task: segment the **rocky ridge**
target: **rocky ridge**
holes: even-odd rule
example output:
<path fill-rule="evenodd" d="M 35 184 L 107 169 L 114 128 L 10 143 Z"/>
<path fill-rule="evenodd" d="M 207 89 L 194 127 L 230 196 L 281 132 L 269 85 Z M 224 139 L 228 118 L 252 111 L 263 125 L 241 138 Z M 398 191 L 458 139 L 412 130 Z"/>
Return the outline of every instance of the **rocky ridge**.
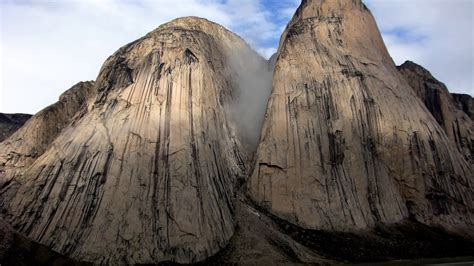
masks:
<path fill-rule="evenodd" d="M 61 95 L 58 102 L 49 106 L 36 114 L 27 121 L 26 124 L 7 139 L 0 143 L 0 187 L 9 182 L 17 176 L 22 174 L 22 171 L 29 166 L 48 148 L 63 129 L 72 121 L 73 117 L 86 107 L 85 103 L 92 93 L 93 81 L 79 82 Z"/>
<path fill-rule="evenodd" d="M 10 114 L 0 113 L 0 142 L 1 142 L 10 136 L 16 131 L 24 125 L 31 116 L 32 115 L 26 114 Z"/>
<path fill-rule="evenodd" d="M 398 67 L 398 68 L 407 81 L 428 109 L 445 131 L 449 139 L 455 143 L 458 149 L 464 156 L 466 160 L 473 163 L 474 155 L 474 124 L 468 114 L 468 108 L 458 104 L 445 85 L 434 78 L 428 70 L 412 62 L 408 61 Z"/>
<path fill-rule="evenodd" d="M 459 94 L 453 93 L 452 96 L 459 109 L 463 110 L 471 119 L 472 120 L 474 120 L 474 100 L 470 95 L 464 94 Z"/>

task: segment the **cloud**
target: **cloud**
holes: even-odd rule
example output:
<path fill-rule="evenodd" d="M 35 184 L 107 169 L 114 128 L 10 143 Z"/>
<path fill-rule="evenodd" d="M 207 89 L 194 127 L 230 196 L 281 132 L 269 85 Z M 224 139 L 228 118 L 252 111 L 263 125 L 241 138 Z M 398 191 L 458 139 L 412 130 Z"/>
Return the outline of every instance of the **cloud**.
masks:
<path fill-rule="evenodd" d="M 261 54 L 267 58 L 276 50 L 281 33 L 301 0 L 173 0 L 127 0 L 1 0 L 0 5 L 0 112 L 24 112 L 33 113 L 56 101 L 59 95 L 78 81 L 95 79 L 104 60 L 120 47 L 150 32 L 161 24 L 178 17 L 191 15 L 204 17 L 221 24 L 240 35 Z M 392 57 L 399 64 L 408 59 L 419 63 L 427 68 L 453 91 L 473 94 L 473 61 L 473 0 L 365 0 L 376 17 Z"/>
<path fill-rule="evenodd" d="M 451 91 L 474 95 L 474 56 L 473 49 L 474 1 L 469 0 L 368 0 L 366 2 L 376 18 L 390 53 L 396 63 L 400 64 L 407 60 L 412 60 L 430 70 L 435 77 L 446 84 Z"/>
<path fill-rule="evenodd" d="M 269 59 L 273 54 L 277 52 L 277 47 L 258 47 L 256 50 L 259 54 L 263 56 L 264 58 Z"/>
<path fill-rule="evenodd" d="M 270 20 L 272 15 L 258 0 L 176 0 L 171 3 L 167 0 L 143 0 L 139 1 L 123 0 L 78 0 L 60 1 L 38 0 L 4 0 L 0 2 L 1 22 L 1 66 L 0 112 L 23 112 L 34 113 L 55 102 L 61 93 L 79 81 L 86 80 L 94 80 L 104 60 L 120 47 L 144 35 L 164 23 L 178 17 L 193 15 L 206 18 L 216 22 L 236 32 L 249 42 L 254 48 L 267 56 L 276 47 L 265 42 L 274 35 L 279 35 L 279 26 Z"/>
<path fill-rule="evenodd" d="M 238 89 L 234 95 L 234 101 L 230 107 L 230 113 L 236 122 L 236 129 L 242 143 L 249 151 L 254 151 L 257 147 L 269 98 L 271 93 L 273 72 L 273 66 L 270 66 L 267 61 L 255 56 L 255 52 L 243 49 L 235 52 L 229 59 L 229 66 L 226 71 Z"/>

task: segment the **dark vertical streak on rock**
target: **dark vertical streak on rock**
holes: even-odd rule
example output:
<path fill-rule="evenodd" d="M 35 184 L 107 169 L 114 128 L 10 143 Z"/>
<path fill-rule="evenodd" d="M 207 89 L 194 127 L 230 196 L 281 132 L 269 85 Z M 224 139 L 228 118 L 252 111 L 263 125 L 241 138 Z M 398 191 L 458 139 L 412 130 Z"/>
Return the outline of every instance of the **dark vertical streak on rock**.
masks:
<path fill-rule="evenodd" d="M 169 154 L 170 136 L 171 109 L 172 97 L 172 83 L 170 82 L 168 86 L 167 99 L 166 103 L 165 126 L 164 130 L 165 142 L 165 146 L 164 155 L 161 157 L 164 161 L 164 171 L 163 171 L 165 187 L 164 197 L 165 211 L 167 217 L 166 222 L 166 228 L 167 232 L 165 238 L 167 242 L 169 249 L 170 245 L 169 239 L 170 233 L 170 220 L 173 220 L 172 213 L 172 207 L 170 201 L 171 186 L 169 160 L 169 156 L 165 156 Z"/>

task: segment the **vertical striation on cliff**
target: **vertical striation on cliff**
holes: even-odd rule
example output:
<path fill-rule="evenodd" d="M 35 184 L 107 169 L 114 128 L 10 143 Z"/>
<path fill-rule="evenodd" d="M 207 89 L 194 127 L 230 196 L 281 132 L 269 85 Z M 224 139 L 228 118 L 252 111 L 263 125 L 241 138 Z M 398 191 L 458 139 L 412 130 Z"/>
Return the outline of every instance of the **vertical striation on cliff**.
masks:
<path fill-rule="evenodd" d="M 239 37 L 215 23 L 195 17 L 180 18 L 159 27 L 145 36 L 121 48 L 105 61 L 95 82 L 79 83 L 63 94 L 58 102 L 35 115 L 17 132 L 0 144 L 0 232 L 7 236 L 0 243 L 0 262 L 14 260 L 11 254 L 40 250 L 47 255 L 25 259 L 54 262 L 65 258 L 61 254 L 79 262 L 99 264 L 154 264 L 162 262 L 217 264 L 280 263 L 333 263 L 337 260 L 356 262 L 377 261 L 389 258 L 472 254 L 473 244 L 463 236 L 471 236 L 474 219 L 472 151 L 472 99 L 462 96 L 450 96 L 446 88 L 421 67 L 410 64 L 397 68 L 388 53 L 371 13 L 360 0 L 304 0 L 281 37 L 278 52 L 266 62 Z M 462 238 L 451 232 L 464 233 Z M 5 223 L 10 222 L 17 232 Z M 46 252 L 46 246 L 55 252 Z"/>
<path fill-rule="evenodd" d="M 4 188 L 5 193 L 16 192 L 6 208 L 16 229 L 23 234 L 77 260 L 113 264 L 156 263 L 162 261 L 185 263 L 195 262 L 211 256 L 225 246 L 233 234 L 235 225 L 233 204 L 234 186 L 237 180 L 246 176 L 246 160 L 251 151 L 246 149 L 238 137 L 241 133 L 233 115 L 228 111 L 239 94 L 238 79 L 248 55 L 263 65 L 267 62 L 257 54 L 239 37 L 216 24 L 203 19 L 188 17 L 167 23 L 140 39 L 123 47 L 106 60 L 93 87 L 94 97 L 89 100 L 86 108 L 55 140 L 37 160 L 12 184 Z M 22 131 L 29 131 L 28 126 Z"/>
<path fill-rule="evenodd" d="M 277 216 L 307 229 L 348 231 L 392 224 L 411 218 L 427 224 L 444 226 L 449 229 L 467 231 L 473 224 L 472 169 L 448 138 L 443 130 L 399 73 L 388 53 L 371 13 L 360 0 L 344 1 L 304 0 L 283 34 L 279 47 L 273 80 L 273 87 L 252 174 L 248 183 L 249 194 L 256 203 Z"/>
<path fill-rule="evenodd" d="M 446 86 L 433 77 L 429 71 L 413 62 L 408 61 L 398 67 L 398 69 L 434 117 L 438 123 L 442 126 L 450 140 L 454 142 L 459 151 L 463 154 L 467 161 L 474 163 L 473 159 L 474 153 L 474 125 L 468 114 L 468 108 L 458 104 L 454 98 L 449 92 Z"/>

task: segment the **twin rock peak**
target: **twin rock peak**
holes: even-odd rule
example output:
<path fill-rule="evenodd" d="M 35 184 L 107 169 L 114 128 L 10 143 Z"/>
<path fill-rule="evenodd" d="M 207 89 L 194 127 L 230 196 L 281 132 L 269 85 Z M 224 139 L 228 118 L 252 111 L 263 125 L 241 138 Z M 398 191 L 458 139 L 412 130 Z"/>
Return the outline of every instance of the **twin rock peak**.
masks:
<path fill-rule="evenodd" d="M 471 118 L 462 111 L 444 88 L 442 97 L 425 101 L 428 89 L 406 81 L 404 74 L 414 75 L 409 81 L 423 79 L 408 68 L 398 69 L 389 55 L 371 13 L 360 0 L 304 0 L 282 35 L 277 54 L 268 62 L 251 49 L 241 38 L 217 24 L 195 17 L 181 18 L 163 25 L 142 38 L 123 47 L 106 60 L 95 82 L 80 83 L 64 94 L 59 102 L 36 114 L 22 128 L 0 144 L 0 179 L 3 216 L 21 234 L 75 260 L 99 263 L 155 263 L 165 261 L 192 263 L 209 258 L 224 248 L 234 235 L 240 214 L 236 207 L 243 198 L 261 212 L 304 229 L 343 232 L 362 231 L 412 220 L 457 234 L 471 235 L 474 218 L 472 157 L 474 128 Z M 252 102 L 252 92 L 269 101 Z"/>

